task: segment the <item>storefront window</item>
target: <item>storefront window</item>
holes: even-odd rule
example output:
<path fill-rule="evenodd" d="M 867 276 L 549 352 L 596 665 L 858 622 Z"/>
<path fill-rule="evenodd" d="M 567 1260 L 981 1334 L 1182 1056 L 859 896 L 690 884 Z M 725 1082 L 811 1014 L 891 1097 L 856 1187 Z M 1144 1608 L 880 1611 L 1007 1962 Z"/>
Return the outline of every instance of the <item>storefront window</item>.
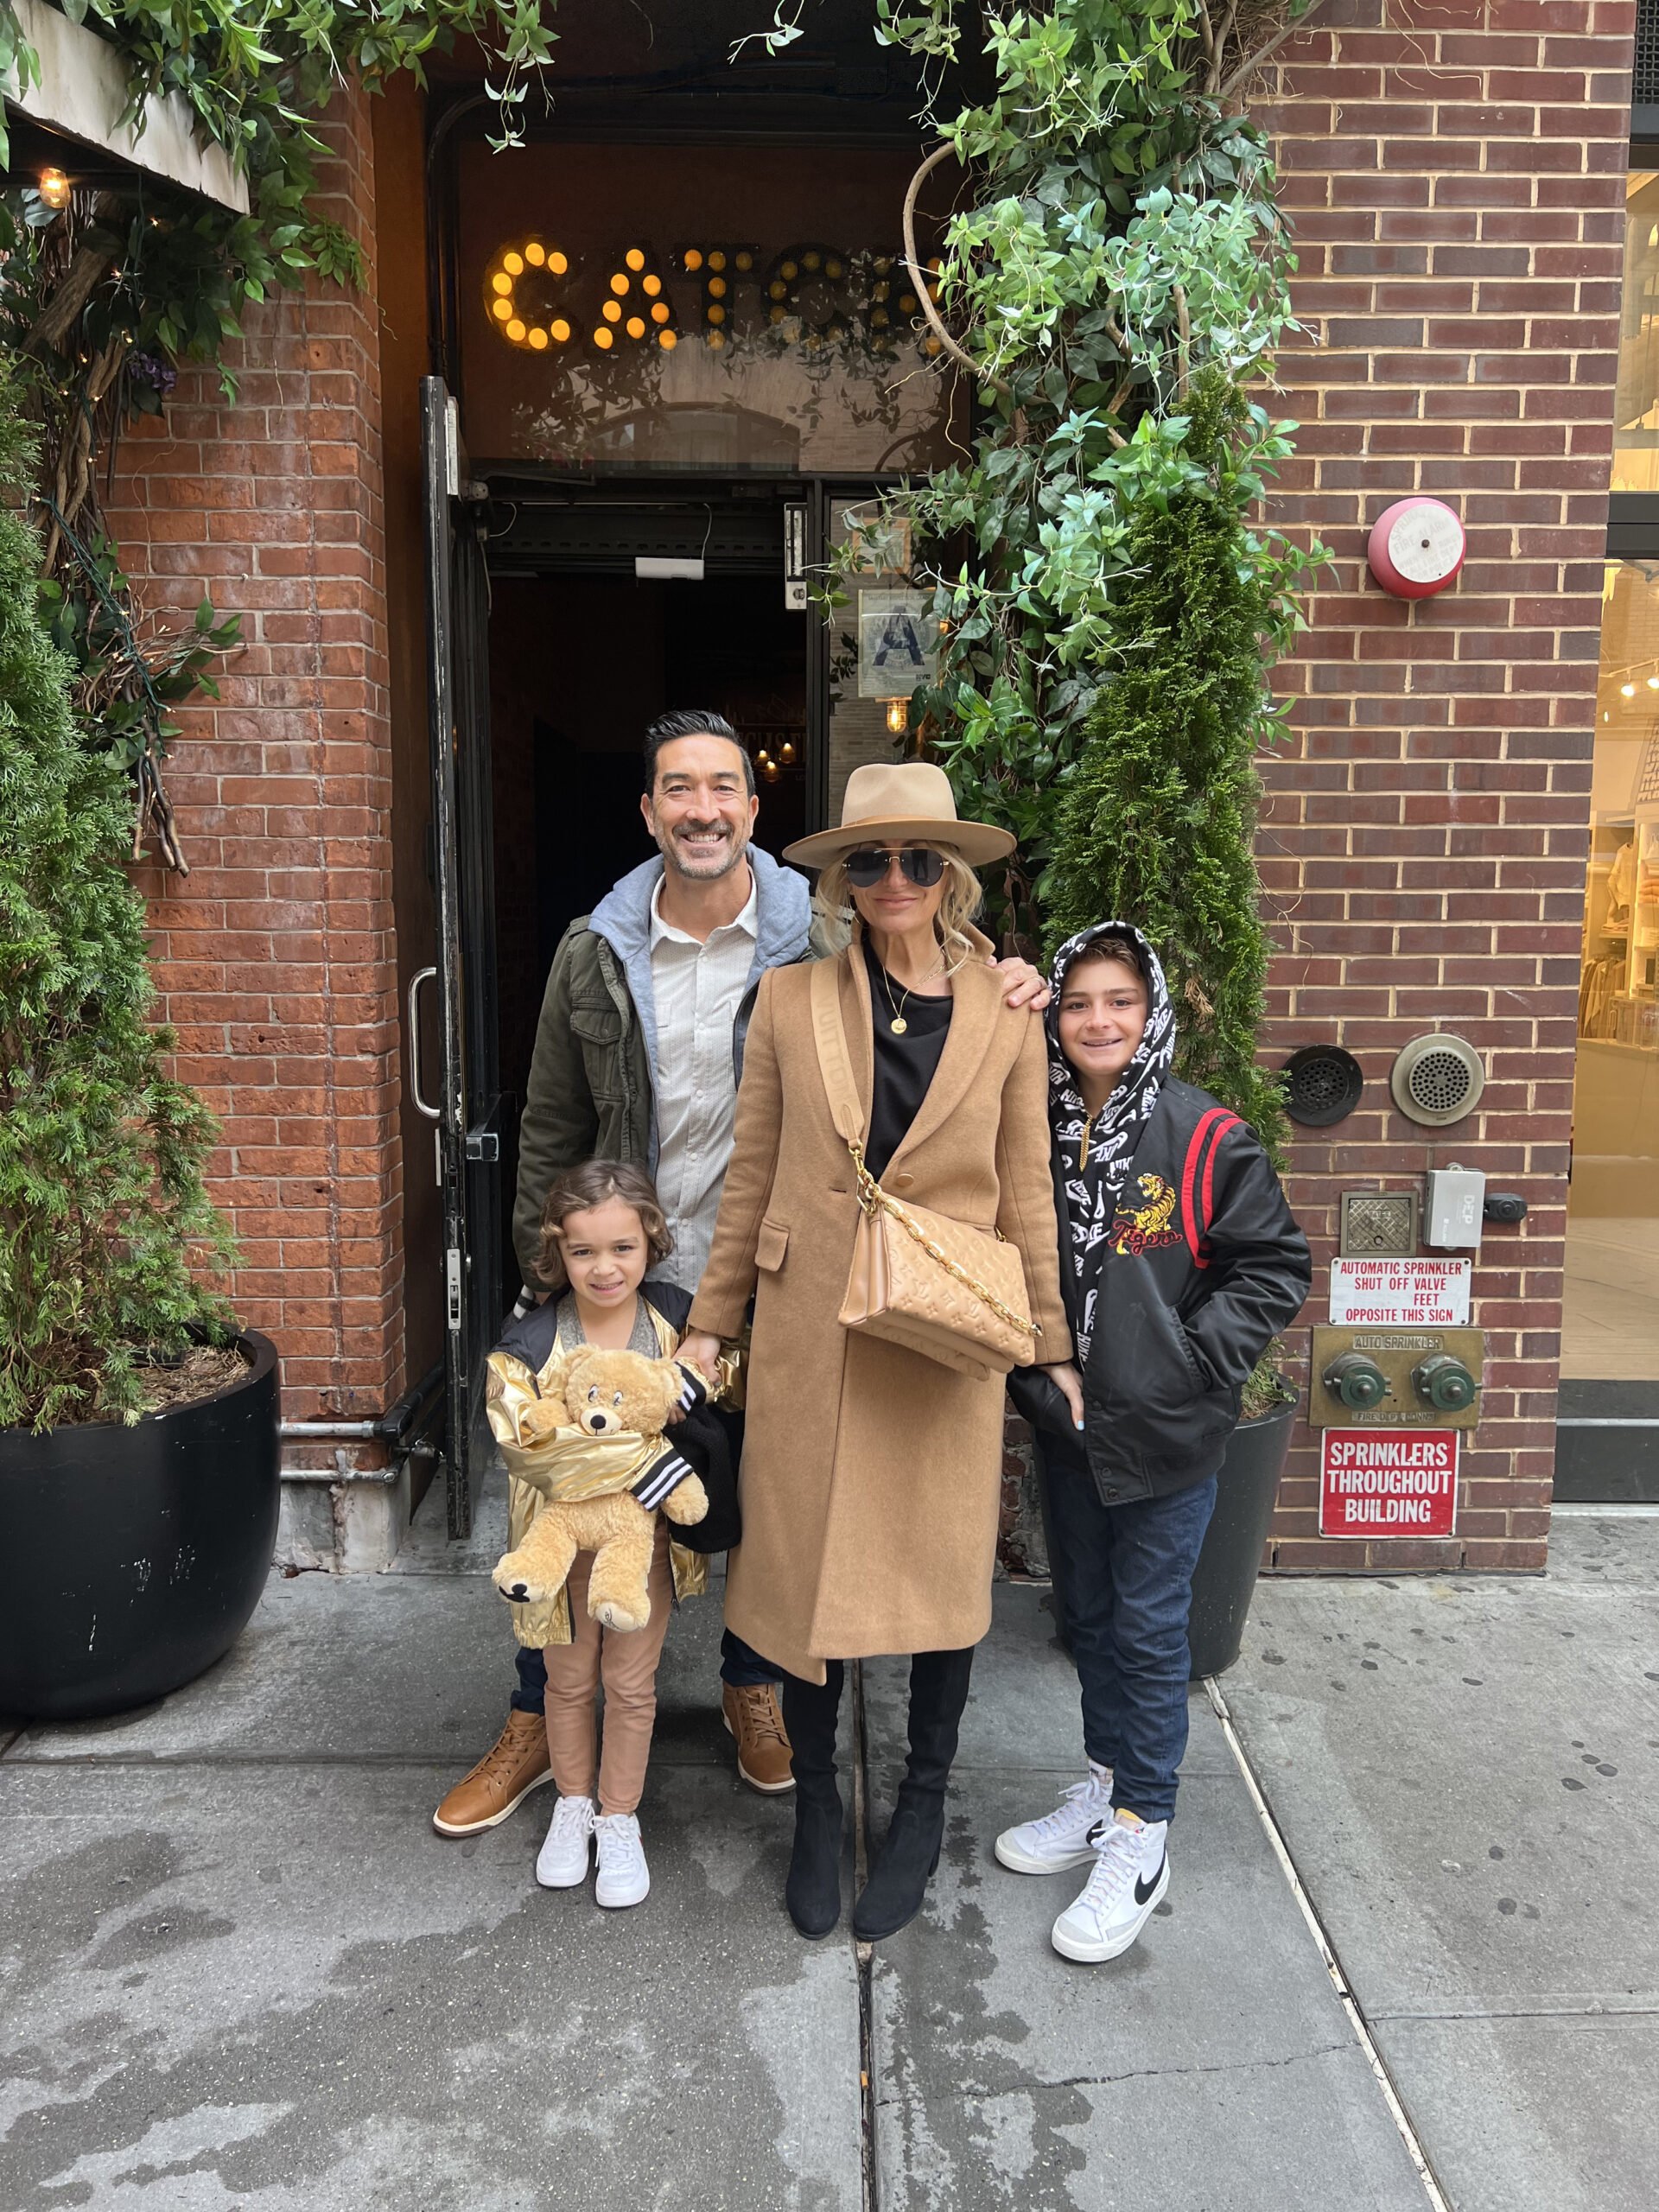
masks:
<path fill-rule="evenodd" d="M 842 150 L 533 143 L 513 155 L 511 198 L 501 193 L 502 164 L 480 146 L 463 149 L 459 283 L 464 429 L 470 456 L 483 468 L 515 461 L 563 470 L 783 474 L 894 474 L 927 468 L 946 460 L 954 382 L 924 321 L 895 232 L 914 157 L 909 149 Z"/>
<path fill-rule="evenodd" d="M 1624 289 L 1615 416 L 1615 441 L 1611 484 L 1614 493 L 1659 492 L 1659 171 L 1644 168 L 1631 170 L 1627 183 Z"/>
<path fill-rule="evenodd" d="M 938 623 L 932 614 L 933 592 L 912 580 L 909 524 L 884 523 L 877 502 L 831 499 L 829 542 L 836 551 L 853 542 L 855 556 L 840 587 L 847 596 L 830 623 L 828 820 L 839 820 L 847 778 L 860 765 L 893 760 L 903 749 L 909 699 L 918 685 L 938 677 Z"/>
<path fill-rule="evenodd" d="M 1594 758 L 1567 1238 L 1562 1372 L 1570 1380 L 1659 1382 L 1659 560 L 1611 563 L 1606 572 Z"/>

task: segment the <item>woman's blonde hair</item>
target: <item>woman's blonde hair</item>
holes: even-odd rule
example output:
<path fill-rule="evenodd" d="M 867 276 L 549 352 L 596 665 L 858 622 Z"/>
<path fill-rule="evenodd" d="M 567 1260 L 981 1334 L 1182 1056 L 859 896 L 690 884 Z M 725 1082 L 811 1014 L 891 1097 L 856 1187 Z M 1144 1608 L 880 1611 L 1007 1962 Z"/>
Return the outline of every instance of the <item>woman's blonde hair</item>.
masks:
<path fill-rule="evenodd" d="M 958 855 L 940 847 L 944 866 L 941 901 L 934 921 L 946 954 L 946 973 L 950 975 L 977 957 L 977 950 L 966 930 L 982 907 L 983 892 L 976 874 Z M 826 865 L 819 875 L 813 899 L 825 925 L 824 934 L 830 945 L 837 951 L 849 939 L 855 911 L 846 871 L 845 855 L 839 855 Z"/>

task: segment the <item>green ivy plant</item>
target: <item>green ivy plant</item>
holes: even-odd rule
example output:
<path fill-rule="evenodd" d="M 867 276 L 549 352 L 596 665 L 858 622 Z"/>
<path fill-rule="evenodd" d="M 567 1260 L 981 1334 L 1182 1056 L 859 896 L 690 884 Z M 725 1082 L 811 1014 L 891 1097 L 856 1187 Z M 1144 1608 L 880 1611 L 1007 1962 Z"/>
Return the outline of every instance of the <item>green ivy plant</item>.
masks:
<path fill-rule="evenodd" d="M 1278 1090 L 1254 1063 L 1268 949 L 1251 844 L 1259 795 L 1253 756 L 1281 731 L 1266 677 L 1301 626 L 1298 596 L 1320 559 L 1260 521 L 1259 505 L 1295 431 L 1262 404 L 1275 349 L 1291 327 L 1292 244 L 1276 204 L 1270 149 L 1232 97 L 1313 0 L 1209 6 L 1205 0 L 1052 0 L 984 19 L 991 96 L 936 123 L 940 139 L 911 187 L 906 226 L 920 184 L 951 155 L 965 175 L 925 313 L 973 385 L 976 404 L 969 457 L 887 499 L 889 517 L 912 524 L 914 581 L 931 588 L 942 632 L 938 676 L 911 701 L 910 740 L 946 766 L 963 812 L 1006 825 L 1020 842 L 993 898 L 1006 938 L 1028 950 L 1110 914 L 1136 921 L 1164 950 L 1182 1008 L 1183 1068 L 1278 1143 L 1284 1124 Z M 876 0 L 879 38 L 916 54 L 939 77 L 961 57 L 957 0 Z M 843 556 L 823 595 L 836 603 L 852 565 Z"/>
<path fill-rule="evenodd" d="M 64 13 L 114 44 L 128 66 L 126 121 L 139 119 L 151 97 L 177 96 L 189 109 L 203 137 L 226 149 L 249 188 L 248 213 L 208 205 L 140 175 L 73 194 L 67 209 L 48 208 L 31 185 L 14 178 L 0 195 L 0 354 L 13 364 L 40 431 L 41 477 L 33 492 L 43 521 L 42 613 L 76 667 L 75 706 L 134 773 L 137 799 L 134 856 L 152 843 L 168 866 L 188 873 L 162 776 L 174 706 L 196 691 L 214 691 L 210 668 L 237 643 L 239 626 L 204 602 L 193 627 L 181 632 L 143 620 L 99 512 L 99 484 L 125 418 L 161 410 L 183 360 L 218 363 L 227 397 L 236 386 L 222 359 L 248 308 L 311 276 L 352 284 L 363 274 L 357 241 L 316 208 L 317 118 L 347 80 L 376 86 L 402 70 L 423 79 L 425 57 L 469 36 L 488 54 L 499 148 L 522 143 L 522 116 L 531 84 L 550 64 L 555 37 L 537 0 L 59 0 Z M 12 0 L 0 0 L 0 88 L 38 80 L 38 60 L 24 41 Z M 0 164 L 7 151 L 3 106 L 0 108 Z"/>

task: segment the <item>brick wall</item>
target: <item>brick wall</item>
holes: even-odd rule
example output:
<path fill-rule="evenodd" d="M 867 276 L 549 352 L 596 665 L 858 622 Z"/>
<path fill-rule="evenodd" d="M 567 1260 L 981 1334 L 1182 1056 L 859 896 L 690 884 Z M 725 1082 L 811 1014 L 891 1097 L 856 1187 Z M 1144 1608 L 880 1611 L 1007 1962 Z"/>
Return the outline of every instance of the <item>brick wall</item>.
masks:
<path fill-rule="evenodd" d="M 222 701 L 188 709 L 168 772 L 192 874 L 143 869 L 162 1009 L 180 1029 L 179 1072 L 198 1085 L 225 1125 L 212 1180 L 244 1246 L 233 1295 L 246 1319 L 273 1334 L 283 1353 L 285 1415 L 378 1412 L 402 1388 L 404 1363 L 397 1096 L 397 1011 L 393 955 L 378 330 L 372 297 L 315 283 L 251 314 L 227 358 L 240 389 L 227 404 L 213 374 L 183 374 L 163 422 L 142 423 L 124 439 L 108 519 L 143 604 L 154 613 L 190 614 L 203 592 L 244 617 L 245 645 L 221 677 Z M 328 211 L 362 240 L 373 266 L 372 168 L 363 103 L 349 101 L 329 130 Z"/>
<path fill-rule="evenodd" d="M 1306 1042 L 1339 1041 L 1357 1055 L 1368 1080 L 1360 1109 L 1331 1132 L 1306 1131 L 1294 1145 L 1293 1198 L 1320 1262 L 1308 1319 L 1323 1314 L 1342 1189 L 1410 1185 L 1427 1166 L 1461 1160 L 1527 1196 L 1531 1211 L 1519 1229 L 1489 1229 L 1475 1270 L 1476 1319 L 1489 1331 L 1484 1415 L 1465 1462 L 1459 1535 L 1453 1541 L 1319 1542 L 1314 1443 L 1299 1429 L 1272 1543 L 1279 1568 L 1535 1567 L 1543 1563 L 1551 1475 L 1579 954 L 1619 294 L 1633 0 L 1326 0 L 1313 26 L 1281 50 L 1250 105 L 1274 132 L 1300 260 L 1294 299 L 1310 334 L 1284 358 L 1285 410 L 1304 426 L 1274 509 L 1282 525 L 1314 531 L 1336 556 L 1313 602 L 1313 632 L 1284 673 L 1297 737 L 1271 767 L 1260 855 L 1281 952 L 1273 967 L 1269 1058 Z M 1469 556 L 1456 587 L 1426 602 L 1394 601 L 1368 579 L 1364 536 L 1383 505 L 1414 491 L 1443 497 L 1465 519 Z M 1476 1115 L 1444 1133 L 1422 1131 L 1391 1109 L 1387 1074 L 1402 1045 L 1435 1027 L 1461 1033 L 1487 1058 L 1490 1080 Z"/>

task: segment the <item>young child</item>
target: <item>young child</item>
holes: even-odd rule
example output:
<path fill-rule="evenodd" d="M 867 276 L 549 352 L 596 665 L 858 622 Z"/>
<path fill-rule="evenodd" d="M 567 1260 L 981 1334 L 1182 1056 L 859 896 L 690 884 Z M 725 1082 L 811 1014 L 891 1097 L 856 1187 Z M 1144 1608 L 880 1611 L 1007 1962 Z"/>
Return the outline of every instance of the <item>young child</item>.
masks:
<path fill-rule="evenodd" d="M 1012 1377 L 1016 1403 L 1033 1420 L 1049 1505 L 1057 1593 L 1080 1681 L 1087 1774 L 1052 1812 L 1000 1834 L 995 1850 L 1002 1866 L 1028 1874 L 1092 1866 L 1084 1891 L 1054 1923 L 1052 1942 L 1064 1957 L 1095 1963 L 1117 1956 L 1133 1944 L 1169 1885 L 1166 1841 L 1187 1736 L 1188 1625 L 1193 1572 L 1216 1498 L 1217 1470 L 1239 1415 L 1241 1388 L 1276 1332 L 1295 1317 L 1311 1286 L 1310 1255 L 1255 1134 L 1205 1092 L 1171 1077 L 1176 1026 L 1160 963 L 1140 931 L 1109 921 L 1071 938 L 1055 959 L 1049 1011 L 1050 1109 L 1065 1291 L 1084 1381 L 1084 1425 L 1075 1427 L 1057 1389 L 1035 1369 Z"/>
<path fill-rule="evenodd" d="M 646 1897 L 651 1882 L 636 1814 L 644 1786 L 656 1709 L 655 1679 L 673 1599 L 706 1589 L 705 1549 L 721 1533 L 710 1525 L 672 1531 L 665 1516 L 658 1521 L 650 1577 L 651 1613 L 645 1627 L 621 1634 L 601 1627 L 586 1609 L 592 1554 L 578 1554 L 563 1593 L 546 1605 L 513 1606 L 518 1640 L 543 1645 L 547 1673 L 545 1713 L 553 1778 L 559 1794 L 535 1874 L 545 1888 L 577 1887 L 588 1878 L 591 1847 L 597 1842 L 596 1902 L 606 1908 L 632 1906 Z M 652 1359 L 673 1356 L 691 1302 L 688 1293 L 646 1276 L 673 1249 L 663 1211 L 648 1176 L 630 1164 L 594 1159 L 555 1178 L 543 1207 L 541 1269 L 546 1279 L 566 1286 L 511 1325 L 489 1361 L 488 1395 L 491 1423 L 512 1468 L 520 1413 L 577 1345 L 635 1351 Z M 675 1429 L 675 1451 L 719 1493 L 722 1479 L 709 1461 L 725 1449 L 719 1431 L 693 1420 Z M 539 1493 L 514 1473 L 510 1541 L 516 1547 L 539 1503 Z M 602 1680 L 605 1694 L 604 1746 L 599 1747 L 595 1695 Z M 689 1376 L 683 1407 L 703 1397 L 702 1387 Z M 673 1539 L 690 1535 L 699 1541 L 696 1553 Z M 658 1468 L 652 1478 L 651 1504 L 662 1479 Z"/>

